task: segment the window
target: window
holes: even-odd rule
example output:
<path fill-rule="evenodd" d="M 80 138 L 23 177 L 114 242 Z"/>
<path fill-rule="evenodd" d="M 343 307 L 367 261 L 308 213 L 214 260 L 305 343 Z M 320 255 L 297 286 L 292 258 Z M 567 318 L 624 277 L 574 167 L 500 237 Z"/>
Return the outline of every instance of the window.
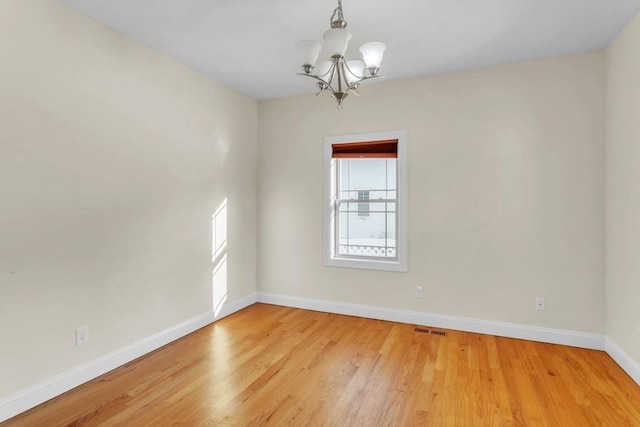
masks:
<path fill-rule="evenodd" d="M 370 206 L 368 202 L 358 202 L 358 217 L 370 217 Z M 360 201 L 369 200 L 370 196 L 370 192 L 367 190 L 357 190 L 357 199 Z"/>
<path fill-rule="evenodd" d="M 389 132 L 325 138 L 325 198 L 324 219 L 325 265 L 332 266 L 399 271 L 406 271 L 407 248 L 406 215 L 406 131 Z"/>

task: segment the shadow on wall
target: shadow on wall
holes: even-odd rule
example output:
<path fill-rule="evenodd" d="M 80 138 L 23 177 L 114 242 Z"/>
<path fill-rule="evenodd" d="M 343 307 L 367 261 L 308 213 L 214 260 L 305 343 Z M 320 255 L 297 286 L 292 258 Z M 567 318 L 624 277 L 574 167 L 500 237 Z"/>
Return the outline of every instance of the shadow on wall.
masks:
<path fill-rule="evenodd" d="M 227 199 L 225 198 L 217 208 L 215 212 L 212 216 L 211 230 L 212 236 L 212 263 L 213 267 L 212 274 L 213 302 L 212 300 L 214 314 L 216 318 L 227 299 Z"/>

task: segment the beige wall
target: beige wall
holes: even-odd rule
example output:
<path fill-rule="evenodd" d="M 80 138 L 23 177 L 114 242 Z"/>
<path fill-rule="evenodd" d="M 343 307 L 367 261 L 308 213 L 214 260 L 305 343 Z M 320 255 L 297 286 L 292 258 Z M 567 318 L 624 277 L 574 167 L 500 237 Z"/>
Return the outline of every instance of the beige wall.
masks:
<path fill-rule="evenodd" d="M 259 102 L 259 207 L 258 258 L 259 290 L 263 292 L 473 318 L 596 333 L 604 333 L 604 76 L 605 68 L 603 51 L 406 80 L 362 85 L 360 97 L 349 97 L 340 113 L 329 96 L 304 96 Z M 408 133 L 409 173 L 409 273 L 399 273 L 324 267 L 322 253 L 322 149 L 324 136 L 406 129 Z M 546 298 L 546 312 L 537 312 L 533 306 L 537 295 Z M 424 286 L 424 298 L 414 299 L 414 286 Z"/>
<path fill-rule="evenodd" d="M 606 193 L 606 335 L 636 361 L 640 365 L 640 14 L 638 14 L 608 47 L 606 53 Z"/>
<path fill-rule="evenodd" d="M 606 51 L 506 65 L 408 80 L 363 85 L 361 98 L 351 96 L 340 113 L 328 97 L 305 96 L 259 102 L 247 98 L 53 1 L 1 1 L 0 9 L 0 398 L 213 309 L 210 216 L 225 197 L 229 200 L 228 301 L 255 292 L 257 258 L 261 292 L 597 333 L 605 334 L 640 362 L 640 172 L 640 102 L 639 15 Z M 409 273 L 397 273 L 325 267 L 322 263 L 322 144 L 324 136 L 406 129 L 409 137 Z M 90 326 L 90 343 L 75 348 L 75 327 Z M 546 297 L 546 312 L 534 311 L 535 296 Z M 416 284 L 425 287 L 422 300 L 412 297 Z M 606 225 L 606 307 L 605 298 L 605 221 Z M 256 259 L 256 220 L 260 224 Z"/>
<path fill-rule="evenodd" d="M 1 239 L 0 300 L 0 398 L 170 327 L 212 310 L 211 216 L 222 199 L 228 198 L 228 301 L 255 292 L 256 236 L 257 102 L 235 92 L 53 1 L 1 1 L 0 6 L 0 215 Z M 90 327 L 90 343 L 75 348 L 75 328 L 84 324 Z"/>

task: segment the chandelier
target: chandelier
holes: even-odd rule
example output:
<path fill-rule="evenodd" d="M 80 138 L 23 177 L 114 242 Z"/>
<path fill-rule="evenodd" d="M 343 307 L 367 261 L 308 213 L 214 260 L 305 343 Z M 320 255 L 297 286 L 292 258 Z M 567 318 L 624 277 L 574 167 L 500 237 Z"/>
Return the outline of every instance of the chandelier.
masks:
<path fill-rule="evenodd" d="M 386 45 L 380 42 L 369 42 L 362 45 L 359 50 L 362 55 L 364 61 L 358 60 L 345 60 L 344 56 L 351 38 L 351 33 L 346 29 L 347 23 L 344 19 L 342 7 L 342 0 L 338 0 L 338 6 L 330 17 L 331 28 L 323 34 L 324 46 L 319 42 L 312 40 L 299 41 L 296 45 L 302 64 L 303 73 L 297 73 L 317 80 L 316 85 L 319 89 L 316 95 L 328 90 L 337 102 L 338 111 L 342 109 L 342 103 L 350 91 L 359 96 L 357 90 L 361 82 L 378 77 L 381 62 Z M 330 56 L 330 60 L 317 61 L 320 52 L 323 47 Z"/>

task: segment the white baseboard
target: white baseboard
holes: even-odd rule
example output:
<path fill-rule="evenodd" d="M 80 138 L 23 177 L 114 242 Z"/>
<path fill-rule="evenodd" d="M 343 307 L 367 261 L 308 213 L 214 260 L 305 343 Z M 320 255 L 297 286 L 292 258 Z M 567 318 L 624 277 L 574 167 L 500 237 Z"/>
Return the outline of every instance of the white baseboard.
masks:
<path fill-rule="evenodd" d="M 192 332 L 257 302 L 374 319 L 429 326 L 565 345 L 605 351 L 640 385 L 640 365 L 616 344 L 602 335 L 548 328 L 536 327 L 453 316 L 393 309 L 331 301 L 264 293 L 253 293 L 223 305 L 217 316 L 212 312 L 208 312 L 68 371 L 0 400 L 0 423 L 101 375 L 153 351 Z"/>
<path fill-rule="evenodd" d="M 215 318 L 211 323 L 243 309 L 257 302 L 257 292 L 252 293 L 245 296 L 224 304 L 220 311 L 215 317 Z"/>
<path fill-rule="evenodd" d="M 312 310 L 354 316 L 412 324 L 433 326 L 456 330 L 542 342 L 606 351 L 614 360 L 634 381 L 640 385 L 640 364 L 636 361 L 616 344 L 604 335 L 507 323 L 444 315 L 385 308 L 332 301 L 303 298 L 285 295 L 264 293 L 258 293 L 258 302 Z"/>
<path fill-rule="evenodd" d="M 596 334 L 499 322 L 454 316 L 402 310 L 315 299 L 302 298 L 284 295 L 263 293 L 258 293 L 258 302 L 354 316 L 420 325 L 425 325 L 457 330 L 514 338 L 600 350 L 604 350 L 604 335 Z"/>
<path fill-rule="evenodd" d="M 187 335 L 222 318 L 257 302 L 257 294 L 253 293 L 225 304 L 217 315 L 212 312 L 208 312 L 179 324 L 89 362 L 72 369 L 0 400 L 0 423 L 38 405 L 101 375 L 153 351 L 169 343 Z"/>
<path fill-rule="evenodd" d="M 640 386 L 640 364 L 614 342 L 610 338 L 606 337 L 605 340 L 605 350 L 620 367 L 627 372 L 632 379 Z"/>

